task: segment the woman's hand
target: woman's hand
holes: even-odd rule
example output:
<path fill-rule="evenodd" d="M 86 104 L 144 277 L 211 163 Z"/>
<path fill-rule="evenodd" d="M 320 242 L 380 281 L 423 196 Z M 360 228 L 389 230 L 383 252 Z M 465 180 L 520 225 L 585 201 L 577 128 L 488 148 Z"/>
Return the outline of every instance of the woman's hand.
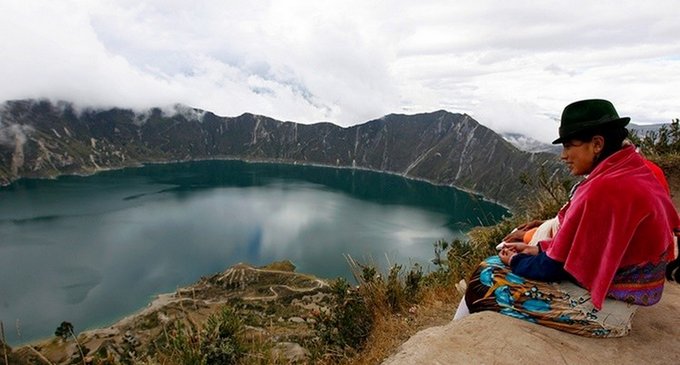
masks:
<path fill-rule="evenodd" d="M 503 247 L 499 253 L 499 257 L 504 264 L 509 266 L 512 259 L 516 254 L 521 253 L 536 256 L 539 252 L 539 248 L 536 246 L 532 246 L 525 244 L 521 242 L 505 242 Z"/>
<path fill-rule="evenodd" d="M 509 250 L 516 253 L 521 253 L 531 255 L 538 255 L 539 251 L 538 246 L 533 246 L 520 242 L 506 242 L 504 245 L 502 250 Z"/>
<path fill-rule="evenodd" d="M 505 265 L 510 266 L 511 259 L 518 253 L 508 248 L 504 248 L 499 252 L 499 256 L 501 260 Z"/>

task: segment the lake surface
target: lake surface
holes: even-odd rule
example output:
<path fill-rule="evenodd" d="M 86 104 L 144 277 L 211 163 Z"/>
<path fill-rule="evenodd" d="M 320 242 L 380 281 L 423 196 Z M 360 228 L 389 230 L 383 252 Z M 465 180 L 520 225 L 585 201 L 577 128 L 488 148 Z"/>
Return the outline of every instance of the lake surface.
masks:
<path fill-rule="evenodd" d="M 326 278 L 342 277 L 351 278 L 343 253 L 365 262 L 372 261 L 384 268 L 390 263 L 402 263 L 406 267 L 416 261 L 431 269 L 432 245 L 437 240 L 461 237 L 474 225 L 495 223 L 507 210 L 465 192 L 391 175 L 359 170 L 230 161 L 203 161 L 186 163 L 156 165 L 104 172 L 88 177 L 66 176 L 53 180 L 24 179 L 0 190 L 0 315 L 8 342 L 14 344 L 51 336 L 61 321 L 73 322 L 76 331 L 107 325 L 145 306 L 156 294 L 173 291 L 239 262 L 261 265 L 289 258 L 303 272 Z"/>

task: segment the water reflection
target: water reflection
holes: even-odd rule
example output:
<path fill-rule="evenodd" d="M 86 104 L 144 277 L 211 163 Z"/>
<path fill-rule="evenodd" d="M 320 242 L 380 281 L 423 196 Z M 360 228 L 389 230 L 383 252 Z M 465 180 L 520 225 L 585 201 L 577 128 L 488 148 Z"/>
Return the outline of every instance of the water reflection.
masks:
<path fill-rule="evenodd" d="M 300 270 L 323 277 L 350 276 L 342 254 L 383 262 L 386 255 L 393 262 L 427 262 L 431 256 L 433 241 L 459 236 L 479 219 L 493 221 L 504 213 L 503 209 L 461 192 L 389 175 L 358 171 L 282 165 L 250 164 L 234 161 L 207 161 L 112 171 L 89 177 L 64 177 L 57 180 L 24 180 L 0 190 L 0 317 L 4 321 L 9 342 L 16 343 L 50 335 L 62 320 L 71 321 L 78 330 L 107 324 L 144 306 L 155 294 L 171 291 L 241 261 L 259 265 L 290 258 Z M 18 318 L 21 338 L 11 329 Z"/>

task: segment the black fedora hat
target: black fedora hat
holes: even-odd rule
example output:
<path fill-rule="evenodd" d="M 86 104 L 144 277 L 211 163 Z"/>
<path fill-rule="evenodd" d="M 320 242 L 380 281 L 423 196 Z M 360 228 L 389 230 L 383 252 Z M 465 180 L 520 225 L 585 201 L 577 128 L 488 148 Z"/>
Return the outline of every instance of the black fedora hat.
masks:
<path fill-rule="evenodd" d="M 620 127 L 626 126 L 630 121 L 629 117 L 620 117 L 611 102 L 601 99 L 589 99 L 575 102 L 566 106 L 562 114 L 559 130 L 559 138 L 552 142 L 554 144 L 562 143 L 577 134 L 594 128 L 603 126 Z"/>

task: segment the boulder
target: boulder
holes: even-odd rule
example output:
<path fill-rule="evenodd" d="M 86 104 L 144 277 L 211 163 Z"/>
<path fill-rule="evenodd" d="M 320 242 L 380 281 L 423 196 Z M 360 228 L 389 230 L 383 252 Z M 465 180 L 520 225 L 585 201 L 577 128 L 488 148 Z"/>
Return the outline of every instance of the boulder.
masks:
<path fill-rule="evenodd" d="M 304 348 L 297 343 L 287 342 L 281 342 L 276 345 L 273 350 L 273 354 L 276 359 L 286 359 L 287 363 L 290 364 L 305 363 L 309 355 L 309 351 Z"/>
<path fill-rule="evenodd" d="M 570 334 L 492 312 L 477 313 L 443 326 L 433 327 L 417 333 L 399 348 L 397 352 L 384 361 L 382 365 L 433 364 L 582 364 L 637 364 L 680 364 L 680 284 L 667 283 L 662 300 L 654 306 L 639 308 L 633 320 L 631 333 L 627 337 L 608 339 L 596 339 Z"/>

